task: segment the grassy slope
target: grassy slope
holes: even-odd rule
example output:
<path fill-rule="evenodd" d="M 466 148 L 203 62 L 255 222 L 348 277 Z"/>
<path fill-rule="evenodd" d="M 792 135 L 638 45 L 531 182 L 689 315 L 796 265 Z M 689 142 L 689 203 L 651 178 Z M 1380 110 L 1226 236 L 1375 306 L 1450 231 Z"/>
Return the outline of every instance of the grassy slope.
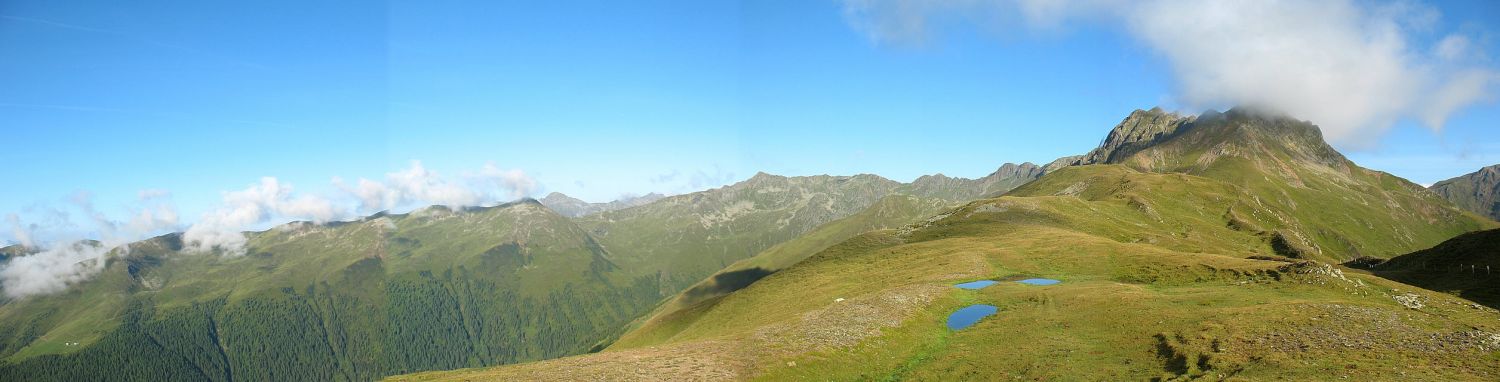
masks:
<path fill-rule="evenodd" d="M 580 225 L 597 237 L 602 245 L 618 255 L 623 268 L 642 274 L 661 274 L 670 294 L 683 290 L 737 261 L 749 258 L 776 245 L 799 237 L 826 223 L 863 211 L 888 195 L 903 194 L 958 203 L 969 199 L 954 199 L 1012 188 L 1031 179 L 1036 173 L 1025 173 L 1019 178 L 997 174 L 982 179 L 943 178 L 944 182 L 925 182 L 905 184 L 873 175 L 785 177 L 761 173 L 743 182 L 708 191 L 668 197 L 648 205 L 595 214 L 578 219 Z"/>
<path fill-rule="evenodd" d="M 893 192 L 911 192 L 908 186 L 873 176 L 788 178 L 765 175 L 722 189 L 678 196 L 664 202 L 580 219 L 583 227 L 532 202 L 456 212 L 438 206 L 406 215 L 377 216 L 358 222 L 318 225 L 295 223 L 251 235 L 249 254 L 239 257 L 180 254 L 176 235 L 137 243 L 129 256 L 114 257 L 102 276 L 59 295 L 0 303 L 0 376 L 34 379 L 44 373 L 56 378 L 93 378 L 112 369 L 126 369 L 134 379 L 370 379 L 385 374 L 525 361 L 579 353 L 619 333 L 625 323 L 728 262 L 736 261 L 834 219 L 857 212 Z M 998 178 L 985 181 L 961 180 L 919 191 L 973 194 L 984 190 L 950 190 L 962 186 L 1006 187 L 1015 180 Z M 139 362 L 123 366 L 110 356 L 125 353 L 143 354 Z M 832 232 L 842 238 L 856 232 Z"/>
<path fill-rule="evenodd" d="M 928 225 L 865 234 L 829 248 L 801 263 L 767 277 L 677 321 L 644 326 L 628 336 L 645 340 L 623 343 L 603 353 L 504 367 L 409 375 L 402 380 L 525 379 L 914 379 L 1214 379 L 1495 380 L 1500 374 L 1500 314 L 1453 297 L 1288 256 L 1327 261 L 1365 256 L 1388 257 L 1427 246 L 1466 231 L 1496 227 L 1494 222 L 1460 211 L 1404 180 L 1352 165 L 1294 123 L 1245 129 L 1246 116 L 1232 113 L 1225 119 L 1172 137 L 1113 165 L 1079 166 L 1056 171 L 1003 197 L 971 203 Z M 946 313 L 973 302 L 1001 306 L 999 315 L 957 333 L 941 326 Z M 1006 283 L 977 291 L 957 290 L 951 283 L 980 279 L 1013 279 L 1038 275 L 1063 280 L 1061 286 L 1035 287 Z M 1400 301 L 1422 301 L 1421 308 L 1409 308 Z"/>
<path fill-rule="evenodd" d="M 22 300 L 0 306 L 0 320 L 6 322 L 0 353 L 8 357 L 5 375 L 38 377 L 36 370 L 64 378 L 63 368 L 86 380 L 91 373 L 87 360 L 125 351 L 152 349 L 166 353 L 149 361 L 189 358 L 207 346 L 215 355 L 180 372 L 190 379 L 281 379 L 286 378 L 369 379 L 388 373 L 513 362 L 582 352 L 662 297 L 654 280 L 635 278 L 618 271 L 606 252 L 573 223 L 532 202 L 458 213 L 441 208 L 327 226 L 295 223 L 252 235 L 249 254 L 239 257 L 173 254 L 171 250 L 135 250 L 128 256 L 113 258 L 102 276 L 60 296 Z M 145 332 L 151 339 L 130 337 Z"/>
<path fill-rule="evenodd" d="M 865 175 L 850 177 L 784 177 L 759 174 L 746 181 L 711 191 L 669 197 L 649 205 L 601 213 L 580 218 L 579 223 L 614 253 L 619 253 L 622 266 L 642 272 L 661 273 L 673 292 L 683 289 L 732 262 L 749 257 L 762 250 L 805 233 L 820 224 L 858 212 L 901 184 L 877 176 Z"/>
<path fill-rule="evenodd" d="M 690 316 L 707 310 L 722 297 L 754 281 L 733 277 L 737 274 L 748 274 L 752 277 L 764 276 L 789 267 L 829 247 L 865 232 L 899 227 L 931 216 L 951 206 L 948 201 L 905 195 L 886 196 L 869 208 L 854 215 L 825 224 L 798 238 L 774 246 L 753 257 L 738 261 L 671 298 L 651 313 L 642 317 L 638 326 L 653 327 L 666 324 L 678 329 L 691 320 Z M 669 328 L 657 329 L 634 329 L 611 346 L 631 348 L 635 344 L 656 342 L 675 333 Z M 655 338 L 644 338 L 640 336 L 651 336 Z"/>

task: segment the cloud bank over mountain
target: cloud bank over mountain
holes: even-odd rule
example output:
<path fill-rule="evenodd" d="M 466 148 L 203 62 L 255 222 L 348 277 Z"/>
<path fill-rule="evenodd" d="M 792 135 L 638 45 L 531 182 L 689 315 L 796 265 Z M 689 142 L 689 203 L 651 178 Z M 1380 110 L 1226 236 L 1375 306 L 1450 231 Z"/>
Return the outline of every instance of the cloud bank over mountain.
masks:
<path fill-rule="evenodd" d="M 240 190 L 222 192 L 220 203 L 185 228 L 167 190 L 141 190 L 133 204 L 125 207 L 126 219 L 117 220 L 95 206 L 89 192 L 79 192 L 65 198 L 66 206 L 37 206 L 27 214 L 10 213 L 5 215 L 5 223 L 11 236 L 34 253 L 13 257 L 0 266 L 0 285 L 8 297 L 16 298 L 62 291 L 72 284 L 89 279 L 103 269 L 106 255 L 125 252 L 128 243 L 168 232 L 183 231 L 183 239 L 188 251 L 232 256 L 244 254 L 247 241 L 244 232 L 291 220 L 306 220 L 318 223 L 351 219 L 382 210 L 402 209 L 435 204 L 458 207 L 495 204 L 529 196 L 540 188 L 535 179 L 519 169 L 502 169 L 491 162 L 456 177 L 446 177 L 425 167 L 415 160 L 408 168 L 389 173 L 380 181 L 361 178 L 351 185 L 336 177 L 331 182 L 335 192 L 325 194 L 300 192 L 291 184 L 274 177 L 264 177 Z M 73 221 L 74 214 L 82 215 L 81 221 Z"/>
<path fill-rule="evenodd" d="M 216 250 L 232 255 L 243 254 L 246 239 L 242 231 L 271 222 L 294 220 L 309 220 L 318 223 L 349 219 L 380 211 L 428 205 L 442 205 L 454 207 L 473 206 L 501 203 L 529 195 L 537 189 L 537 182 L 521 170 L 503 170 L 489 162 L 474 172 L 467 172 L 456 178 L 449 178 L 428 169 L 419 161 L 413 161 L 408 168 L 386 174 L 385 180 L 378 181 L 362 178 L 351 184 L 336 176 L 331 182 L 340 192 L 334 195 L 295 194 L 292 185 L 267 177 L 243 190 L 224 193 L 221 207 L 205 214 L 184 233 L 184 241 L 190 250 L 204 252 Z"/>
<path fill-rule="evenodd" d="M 1234 105 L 1281 111 L 1318 124 L 1333 143 L 1359 148 L 1372 146 L 1395 122 L 1408 118 L 1438 131 L 1456 111 L 1491 99 L 1500 81 L 1500 74 L 1474 45 L 1471 35 L 1435 31 L 1440 13 L 1417 2 L 1294 1 L 1084 0 L 964 0 L 942 1 L 914 0 L 844 0 L 844 15 L 851 27 L 865 34 L 876 44 L 906 46 L 927 44 L 947 25 L 964 24 L 987 30 L 1063 31 L 1080 23 L 1103 24 L 1123 31 L 1171 63 L 1178 101 L 1193 108 Z"/>
<path fill-rule="evenodd" d="M 151 234 L 179 228 L 178 214 L 170 199 L 170 193 L 153 191 L 140 193 L 136 204 L 127 208 L 130 218 L 124 221 L 114 220 L 95 207 L 90 193 L 78 192 L 67 198 L 67 202 L 87 219 L 86 226 L 79 227 L 65 211 L 57 209 L 43 211 L 46 218 L 52 220 L 45 224 L 24 224 L 17 213 L 8 214 L 5 219 L 22 246 L 41 249 L 36 253 L 11 258 L 0 267 L 0 286 L 8 297 L 17 298 L 38 294 L 55 293 L 66 289 L 70 285 L 90 278 L 103 269 L 103 257 L 113 249 Z M 33 239 L 39 236 L 35 231 L 42 228 L 67 229 L 65 233 L 53 234 L 51 243 L 38 243 Z M 92 240 L 84 240 L 83 233 L 67 228 L 87 229 Z"/>

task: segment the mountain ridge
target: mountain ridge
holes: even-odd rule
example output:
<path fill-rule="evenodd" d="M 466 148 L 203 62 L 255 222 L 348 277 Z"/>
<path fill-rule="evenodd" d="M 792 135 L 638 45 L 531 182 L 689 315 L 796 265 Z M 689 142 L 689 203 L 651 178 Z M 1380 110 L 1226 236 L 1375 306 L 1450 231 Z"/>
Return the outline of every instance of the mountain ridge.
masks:
<path fill-rule="evenodd" d="M 1474 172 L 1445 180 L 1435 183 L 1428 189 L 1447 199 L 1457 205 L 1475 213 L 1483 215 L 1495 220 L 1500 220 L 1500 164 L 1484 167 Z"/>
<path fill-rule="evenodd" d="M 667 196 L 659 193 L 652 193 L 636 196 L 626 196 L 609 202 L 599 203 L 590 203 L 559 192 L 552 192 L 539 200 L 540 203 L 565 216 L 572 217 L 579 217 L 602 212 L 632 207 L 651 203 Z"/>
<path fill-rule="evenodd" d="M 381 212 L 351 220 L 319 223 L 295 221 L 248 233 L 244 256 L 184 253 L 180 233 L 130 243 L 106 257 L 103 272 L 58 294 L 0 303 L 0 379 L 94 379 L 107 372 L 138 379 L 253 380 L 364 380 L 415 371 L 496 365 L 583 353 L 618 335 L 627 323 L 723 267 L 831 221 L 860 212 L 883 196 L 898 194 L 905 184 L 872 175 L 783 177 L 763 173 L 735 184 L 571 219 L 540 200 L 525 198 L 494 206 L 467 207 L 427 206 L 401 214 Z M 128 365 L 108 354 L 141 354 Z M 980 191 L 944 191 L 940 187 L 922 192 L 970 195 Z"/>

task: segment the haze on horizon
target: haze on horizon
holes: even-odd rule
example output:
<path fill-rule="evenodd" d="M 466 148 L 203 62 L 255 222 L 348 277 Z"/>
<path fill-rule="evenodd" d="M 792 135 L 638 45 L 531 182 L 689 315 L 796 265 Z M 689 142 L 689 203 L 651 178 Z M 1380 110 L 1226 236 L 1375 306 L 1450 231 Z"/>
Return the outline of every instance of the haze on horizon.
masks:
<path fill-rule="evenodd" d="M 250 6 L 171 1 L 124 5 L 103 2 L 16 2 L 0 8 L 0 82 L 0 123 L 10 144 L 0 157 L 23 186 L 0 190 L 1 241 L 41 245 L 87 238 L 118 244 L 169 231 L 186 231 L 212 245 L 235 242 L 239 231 L 294 220 L 330 221 L 426 205 L 488 205 L 557 191 L 594 202 L 653 192 L 677 194 L 725 185 L 762 171 L 782 175 L 871 173 L 903 181 L 934 172 L 976 179 L 1006 162 L 1039 162 L 1084 152 L 1131 110 L 1159 106 L 1189 114 L 1241 105 L 1280 111 L 1319 124 L 1330 141 L 1359 164 L 1427 184 L 1500 162 L 1500 110 L 1493 101 L 1500 74 L 1494 61 L 1497 6 L 1487 2 L 1407 2 L 971 1 L 931 2 L 852 0 L 819 2 L 512 4 L 460 1 L 425 7 L 399 3 L 287 2 Z M 72 253 L 65 262 L 100 254 Z"/>

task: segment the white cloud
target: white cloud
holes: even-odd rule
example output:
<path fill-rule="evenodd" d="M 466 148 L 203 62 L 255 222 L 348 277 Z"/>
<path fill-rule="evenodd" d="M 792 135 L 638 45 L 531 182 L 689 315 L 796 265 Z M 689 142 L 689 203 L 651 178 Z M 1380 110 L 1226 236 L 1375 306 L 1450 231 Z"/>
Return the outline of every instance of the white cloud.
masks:
<path fill-rule="evenodd" d="M 11 227 L 11 233 L 15 240 L 21 245 L 27 247 L 31 247 L 35 245 L 32 239 L 32 230 L 29 226 L 22 224 L 17 214 L 13 213 L 8 213 L 6 217 L 7 224 Z"/>
<path fill-rule="evenodd" d="M 1475 102 L 1492 100 L 1493 96 L 1490 92 L 1500 81 L 1500 72 L 1483 69 L 1470 69 L 1453 74 L 1448 81 L 1435 91 L 1430 93 L 1421 115 L 1423 122 L 1430 126 L 1442 127 L 1450 115 L 1456 111 Z"/>
<path fill-rule="evenodd" d="M 480 200 L 479 194 L 475 191 L 461 185 L 450 182 L 437 173 L 424 168 L 420 161 L 413 161 L 408 169 L 387 174 L 387 189 L 395 193 L 395 199 L 401 203 L 410 202 L 419 202 L 450 206 L 461 206 L 477 204 Z M 394 204 L 383 208 L 394 208 Z"/>
<path fill-rule="evenodd" d="M 166 193 L 142 191 L 137 204 L 126 209 L 131 212 L 131 220 L 123 223 L 111 219 L 94 205 L 92 195 L 87 192 L 76 192 L 66 200 L 88 218 L 89 227 L 83 227 L 98 241 L 87 241 L 67 233 L 59 233 L 40 252 L 10 259 L 0 269 L 0 285 L 8 296 L 14 298 L 58 292 L 73 284 L 89 279 L 103 268 L 106 255 L 115 249 L 127 249 L 126 244 L 146 236 L 177 229 L 177 214 Z M 12 227 L 12 231 L 25 246 L 35 248 L 40 244 L 34 241 L 33 232 L 39 225 L 23 225 L 19 214 L 7 214 L 6 220 Z M 45 208 L 42 218 L 52 220 L 50 226 L 56 228 L 74 226 L 66 211 Z"/>
<path fill-rule="evenodd" d="M 1439 58 L 1446 60 L 1458 60 L 1464 58 L 1468 53 L 1470 42 L 1467 36 L 1454 34 L 1447 36 L 1434 46 L 1434 54 Z"/>
<path fill-rule="evenodd" d="M 290 220 L 308 220 L 319 223 L 353 218 L 354 210 L 369 211 L 432 204 L 458 207 L 479 205 L 528 196 L 538 188 L 537 182 L 523 171 L 502 169 L 490 163 L 457 179 L 447 179 L 414 161 L 409 168 L 387 174 L 384 182 L 361 179 L 353 187 L 334 177 L 333 185 L 346 192 L 333 198 L 295 192 L 292 185 L 271 177 L 265 177 L 241 190 L 222 193 L 222 203 L 204 214 L 184 231 L 183 238 L 189 252 L 215 252 L 231 256 L 244 254 L 248 241 L 244 231 Z M 39 205 L 28 209 L 26 215 L 11 213 L 4 217 L 12 235 L 23 245 L 33 248 L 42 247 L 42 252 L 14 258 L 0 266 L 0 285 L 11 298 L 59 292 L 74 284 L 90 279 L 102 269 L 106 255 L 113 249 L 127 249 L 126 244 L 153 235 L 180 229 L 180 217 L 166 190 L 148 189 L 137 193 L 138 201 L 125 208 L 128 218 L 123 222 L 114 220 L 94 205 L 91 193 L 79 192 L 69 196 L 65 201 L 89 220 L 84 228 L 74 224 L 67 211 Z M 83 237 L 98 239 L 97 245 L 84 244 Z M 38 240 L 38 230 L 47 232 L 47 239 Z"/>
<path fill-rule="evenodd" d="M 1125 31 L 1167 59 L 1172 67 L 1181 101 L 1195 107 L 1231 104 L 1279 110 L 1320 125 L 1329 140 L 1358 147 L 1371 144 L 1398 119 L 1415 118 L 1438 130 L 1452 113 L 1486 99 L 1500 81 L 1496 69 L 1474 64 L 1467 36 L 1449 35 L 1429 50 L 1412 45 L 1419 35 L 1429 32 L 1440 16 L 1435 10 L 1416 3 L 1400 2 L 1373 5 L 1349 0 L 1315 1 L 1064 0 L 1060 1 L 1024 0 L 995 1 L 845 0 L 845 13 L 852 27 L 869 35 L 876 43 L 922 41 L 931 33 L 933 20 L 958 19 L 982 23 L 1003 22 L 1014 15 L 1033 28 L 1065 25 L 1069 21 L 1103 22 Z"/>
<path fill-rule="evenodd" d="M 109 241 L 115 239 L 118 234 L 118 224 L 110 219 L 103 213 L 97 210 L 92 203 L 92 194 L 86 191 L 79 191 L 69 197 L 68 201 L 84 213 L 89 219 L 101 240 Z"/>
<path fill-rule="evenodd" d="M 241 231 L 272 220 L 301 219 L 324 222 L 345 218 L 349 215 L 347 210 L 325 198 L 312 195 L 294 195 L 292 185 L 283 183 L 273 177 L 263 177 L 260 182 L 240 191 L 223 193 L 223 205 L 205 214 L 184 233 L 184 241 L 190 250 L 204 252 L 216 249 L 231 255 L 243 254 L 246 238 Z"/>
<path fill-rule="evenodd" d="M 492 162 L 487 162 L 476 175 L 469 176 L 480 183 L 479 187 L 483 189 L 492 188 L 504 195 L 496 195 L 492 197 L 503 197 L 509 199 L 516 199 L 530 195 L 537 189 L 537 181 L 519 169 L 511 169 L 507 170 L 501 169 Z"/>
<path fill-rule="evenodd" d="M 450 182 L 437 173 L 427 169 L 418 161 L 412 161 L 409 168 L 386 174 L 385 182 L 378 182 L 360 178 L 356 187 L 348 187 L 338 178 L 334 179 L 334 184 L 359 199 L 360 211 L 367 212 L 393 209 L 415 203 L 427 203 L 451 206 L 475 205 L 481 200 L 478 193 L 462 185 Z"/>
<path fill-rule="evenodd" d="M 375 181 L 361 178 L 352 187 L 339 178 L 334 178 L 333 182 L 336 186 L 357 199 L 360 211 L 365 213 L 421 205 L 435 204 L 454 207 L 471 206 L 510 200 L 530 195 L 537 189 L 537 181 L 519 169 L 504 170 L 491 163 L 487 163 L 477 172 L 464 174 L 460 180 L 452 180 L 424 167 L 420 161 L 413 161 L 407 169 L 386 174 L 385 181 Z"/>
<path fill-rule="evenodd" d="M 103 257 L 110 251 L 110 246 L 77 242 L 70 245 L 59 246 L 34 254 L 12 258 L 0 270 L 0 283 L 6 295 L 12 298 L 20 298 L 33 295 L 61 292 L 69 286 L 88 279 L 103 269 Z"/>
<path fill-rule="evenodd" d="M 125 225 L 126 231 L 125 238 L 129 239 L 151 234 L 162 231 L 178 230 L 179 216 L 174 206 L 169 199 L 171 193 L 161 190 L 146 190 L 139 193 L 139 201 L 142 205 L 138 207 L 130 208 L 131 218 Z"/>
<path fill-rule="evenodd" d="M 172 192 L 162 189 L 146 189 L 138 191 L 137 195 L 139 200 L 146 200 L 166 198 L 170 198 Z"/>

